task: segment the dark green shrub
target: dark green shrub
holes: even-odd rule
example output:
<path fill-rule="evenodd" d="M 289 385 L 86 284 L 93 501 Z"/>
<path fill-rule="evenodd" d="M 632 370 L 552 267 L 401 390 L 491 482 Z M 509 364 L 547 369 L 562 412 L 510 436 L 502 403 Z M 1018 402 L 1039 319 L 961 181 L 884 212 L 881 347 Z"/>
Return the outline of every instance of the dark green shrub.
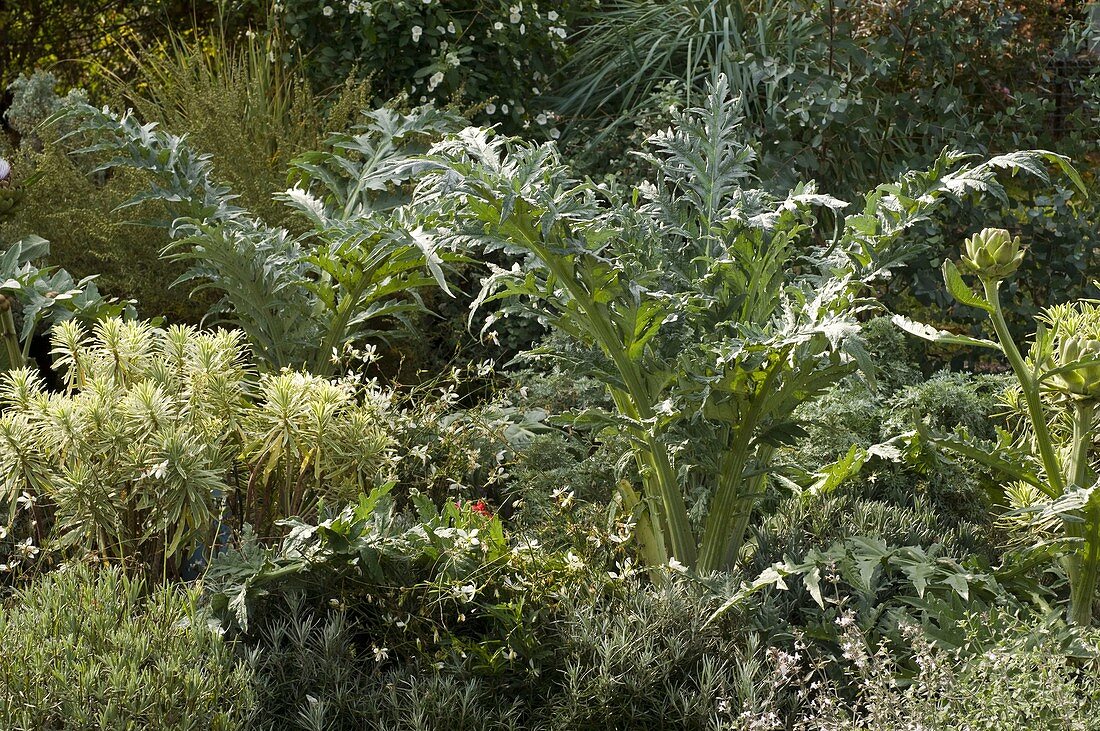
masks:
<path fill-rule="evenodd" d="M 19 594 L 0 615 L 0 630 L 4 637 L 4 651 L 0 657 L 0 725 L 11 731 L 129 729 L 178 729 L 213 731 L 242 729 L 252 704 L 251 675 L 197 608 L 197 592 L 175 587 L 160 588 L 147 595 L 143 582 L 127 580 L 118 569 L 79 565 L 44 576 Z"/>
<path fill-rule="evenodd" d="M 288 0 L 277 4 L 272 20 L 287 42 L 286 61 L 300 57 L 308 76 L 320 90 L 336 86 L 355 73 L 368 78 L 378 98 L 385 101 L 402 94 L 415 104 L 430 101 L 452 101 L 476 113 L 477 121 L 492 124 L 502 122 L 511 128 L 530 126 L 544 134 L 556 134 L 554 119 L 540 98 L 566 49 L 565 40 L 579 11 L 593 4 L 590 0 L 570 0 L 540 5 L 529 0 L 481 0 L 457 4 L 431 0 L 401 0 L 397 2 Z"/>

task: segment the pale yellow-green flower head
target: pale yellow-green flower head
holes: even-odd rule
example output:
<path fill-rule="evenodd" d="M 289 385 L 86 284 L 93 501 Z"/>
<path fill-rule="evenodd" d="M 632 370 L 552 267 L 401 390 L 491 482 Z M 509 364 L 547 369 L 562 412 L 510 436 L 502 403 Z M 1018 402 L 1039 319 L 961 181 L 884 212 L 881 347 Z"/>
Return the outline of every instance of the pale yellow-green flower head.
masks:
<path fill-rule="evenodd" d="M 1083 363 L 1080 367 L 1061 372 L 1051 377 L 1050 381 L 1051 387 L 1067 395 L 1080 399 L 1100 399 L 1100 362 L 1087 364 L 1091 361 L 1100 361 L 1100 340 L 1075 336 L 1070 336 L 1061 339 L 1058 345 L 1055 366 L 1062 367 L 1077 363 Z"/>
<path fill-rule="evenodd" d="M 1015 273 L 1023 259 L 1024 253 L 1019 236 L 1013 238 L 1007 230 L 996 228 L 987 228 L 965 240 L 965 253 L 961 259 L 962 268 L 977 274 L 983 281 L 1000 281 Z"/>

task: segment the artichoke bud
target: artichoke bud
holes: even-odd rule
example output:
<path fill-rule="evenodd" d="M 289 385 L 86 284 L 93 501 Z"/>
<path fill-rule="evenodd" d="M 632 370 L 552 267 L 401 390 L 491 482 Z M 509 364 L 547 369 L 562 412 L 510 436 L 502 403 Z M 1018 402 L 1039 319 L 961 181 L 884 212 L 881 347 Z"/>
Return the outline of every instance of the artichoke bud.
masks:
<path fill-rule="evenodd" d="M 1080 399 L 1093 399 L 1100 398 L 1100 363 L 1092 363 L 1056 374 L 1051 380 L 1052 386 L 1059 391 Z M 1080 361 L 1100 360 L 1100 340 L 1080 338 L 1075 335 L 1061 339 L 1057 357 L 1057 366 L 1067 366 Z"/>
<path fill-rule="evenodd" d="M 1014 273 L 1022 261 L 1024 253 L 1019 236 L 1013 238 L 1006 229 L 987 228 L 965 240 L 965 253 L 960 261 L 964 268 L 976 274 L 982 279 L 988 281 L 1000 281 Z"/>

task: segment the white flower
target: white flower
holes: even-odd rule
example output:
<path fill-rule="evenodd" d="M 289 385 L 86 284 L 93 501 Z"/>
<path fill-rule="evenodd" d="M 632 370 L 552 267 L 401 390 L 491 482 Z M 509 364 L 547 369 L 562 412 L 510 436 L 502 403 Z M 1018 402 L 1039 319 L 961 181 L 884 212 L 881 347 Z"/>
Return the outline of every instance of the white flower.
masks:
<path fill-rule="evenodd" d="M 552 128 L 549 132 L 551 138 L 556 140 L 560 138 L 561 132 L 556 128 Z"/>
<path fill-rule="evenodd" d="M 412 38 L 414 42 L 419 42 L 421 36 L 423 32 L 423 28 L 417 25 L 418 26 L 413 26 L 411 30 Z"/>
<path fill-rule="evenodd" d="M 380 663 L 386 660 L 389 656 L 389 652 L 388 648 L 384 647 L 380 648 L 376 646 L 372 646 L 372 651 L 376 662 Z"/>
<path fill-rule="evenodd" d="M 521 35 L 524 35 L 526 30 L 525 25 L 526 24 L 521 23 L 519 27 L 519 31 Z"/>
<path fill-rule="evenodd" d="M 452 587 L 452 593 L 456 599 L 468 603 L 473 601 L 477 590 L 476 586 L 472 584 L 467 585 Z"/>
<path fill-rule="evenodd" d="M 548 123 L 548 119 L 545 113 L 539 113 L 536 118 L 536 123 L 540 125 L 545 125 Z"/>
<path fill-rule="evenodd" d="M 485 106 L 485 112 L 489 115 L 494 115 L 497 109 L 495 104 L 490 103 Z"/>
<path fill-rule="evenodd" d="M 326 17 L 330 17 L 335 13 L 334 9 L 330 6 L 326 5 L 322 10 L 322 14 Z"/>
<path fill-rule="evenodd" d="M 456 33 L 456 29 L 455 25 L 453 21 L 452 21 L 450 22 L 449 22 L 446 29 L 450 34 L 454 34 Z"/>
<path fill-rule="evenodd" d="M 557 27 L 552 30 L 552 32 L 556 33 L 560 38 L 565 39 L 567 36 L 567 30 L 563 27 Z"/>
<path fill-rule="evenodd" d="M 569 508 L 575 501 L 575 492 L 565 487 L 562 487 L 555 490 L 551 493 L 551 498 L 558 502 L 562 508 Z"/>
<path fill-rule="evenodd" d="M 438 71 L 429 78 L 428 87 L 428 91 L 433 91 L 439 84 L 443 82 L 444 78 L 444 74 L 442 71 Z"/>
<path fill-rule="evenodd" d="M 34 546 L 32 537 L 27 537 L 25 540 L 17 544 L 16 547 L 20 554 L 25 558 L 34 558 L 39 552 L 38 547 Z"/>
<path fill-rule="evenodd" d="M 507 114 L 509 112 L 509 108 L 508 104 L 502 104 L 501 107 L 501 111 L 503 114 Z"/>
<path fill-rule="evenodd" d="M 504 26 L 502 22 L 496 21 L 493 26 L 493 29 L 498 31 L 503 30 Z"/>
<path fill-rule="evenodd" d="M 687 569 L 685 565 L 678 561 L 675 557 L 670 557 L 668 564 L 669 568 L 673 571 L 681 573 L 686 573 Z"/>
<path fill-rule="evenodd" d="M 510 13 L 509 18 L 511 23 L 516 24 L 520 22 L 521 18 L 521 12 L 519 7 L 513 6 L 510 9 Z"/>
<path fill-rule="evenodd" d="M 559 16 L 557 12 L 553 10 L 551 10 L 548 14 L 547 16 L 548 20 L 552 21 L 552 22 L 557 20 Z"/>

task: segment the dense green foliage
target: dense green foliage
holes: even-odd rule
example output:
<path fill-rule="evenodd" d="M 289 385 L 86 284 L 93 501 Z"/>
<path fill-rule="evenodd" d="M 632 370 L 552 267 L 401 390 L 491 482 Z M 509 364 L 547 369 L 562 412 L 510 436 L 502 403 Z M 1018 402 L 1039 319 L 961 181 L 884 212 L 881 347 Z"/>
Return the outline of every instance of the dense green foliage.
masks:
<path fill-rule="evenodd" d="M 0 664 L 0 718 L 5 728 L 25 730 L 50 728 L 67 730 L 163 728 L 218 731 L 244 728 L 252 703 L 251 674 L 235 657 L 216 631 L 205 623 L 197 591 L 168 586 L 152 590 L 114 569 L 77 566 L 48 575 L 18 595 L 0 616 L 6 648 Z"/>
<path fill-rule="evenodd" d="M 1100 564 L 1100 460 L 1095 449 L 1100 377 L 1096 183 L 1100 23 L 1069 2 L 940 0 L 863 4 L 829 0 L 475 0 L 236 0 L 195 3 L 0 3 L 0 506 L 0 727 L 18 729 L 421 729 L 803 731 L 826 729 L 1100 729 L 1100 642 L 1095 625 Z M 83 30 L 59 36 L 59 15 Z"/>

